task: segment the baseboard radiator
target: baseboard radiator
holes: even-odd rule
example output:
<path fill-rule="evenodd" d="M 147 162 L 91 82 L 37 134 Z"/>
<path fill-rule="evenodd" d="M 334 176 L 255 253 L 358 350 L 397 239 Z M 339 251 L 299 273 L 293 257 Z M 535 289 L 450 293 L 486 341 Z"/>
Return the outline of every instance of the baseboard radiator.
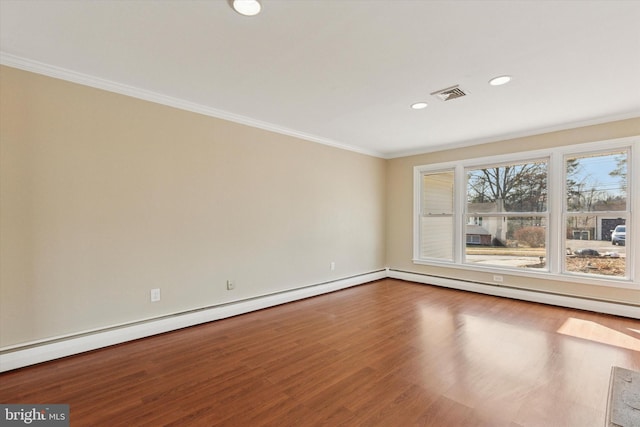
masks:
<path fill-rule="evenodd" d="M 0 372 L 11 370 L 117 344 L 234 316 L 348 288 L 388 277 L 385 269 L 372 272 L 267 295 L 198 309 L 127 324 L 113 326 L 91 331 L 86 331 L 67 336 L 57 337 L 37 342 L 33 342 L 0 349 Z"/>
<path fill-rule="evenodd" d="M 389 278 L 521 300 L 598 312 L 633 318 L 640 318 L 640 307 L 636 306 L 507 287 L 459 280 L 436 276 L 390 269 L 385 269 L 281 292 L 234 302 L 212 306 L 121 325 L 38 341 L 0 349 L 0 372 L 11 370 L 117 344 L 234 316 L 351 287 L 381 279 Z"/>
<path fill-rule="evenodd" d="M 547 292 L 528 290 L 499 285 L 453 279 L 432 275 L 389 269 L 386 277 L 413 282 L 467 291 L 489 295 L 509 298 L 532 302 L 584 310 L 615 315 L 625 317 L 640 319 L 640 306 L 564 295 Z"/>

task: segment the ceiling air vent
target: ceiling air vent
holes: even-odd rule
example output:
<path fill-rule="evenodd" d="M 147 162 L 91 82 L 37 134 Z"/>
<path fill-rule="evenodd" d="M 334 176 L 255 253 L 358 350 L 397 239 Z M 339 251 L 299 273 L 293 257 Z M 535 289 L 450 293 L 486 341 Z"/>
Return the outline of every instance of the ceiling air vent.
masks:
<path fill-rule="evenodd" d="M 451 87 L 444 89 L 432 93 L 430 94 L 437 97 L 443 101 L 449 101 L 453 99 L 459 98 L 468 95 L 456 85 Z"/>

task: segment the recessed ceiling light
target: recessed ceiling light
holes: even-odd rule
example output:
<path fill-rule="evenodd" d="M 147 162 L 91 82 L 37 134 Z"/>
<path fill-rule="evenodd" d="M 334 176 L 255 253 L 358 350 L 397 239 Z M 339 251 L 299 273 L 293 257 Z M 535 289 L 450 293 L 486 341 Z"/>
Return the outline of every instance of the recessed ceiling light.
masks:
<path fill-rule="evenodd" d="M 236 12 L 245 16 L 254 16 L 261 12 L 261 3 L 257 0 L 233 0 L 233 7 Z"/>
<path fill-rule="evenodd" d="M 418 110 L 426 108 L 429 105 L 425 102 L 418 102 L 411 105 L 412 110 L 413 109 Z"/>
<path fill-rule="evenodd" d="M 503 85 L 511 81 L 511 76 L 505 75 L 501 76 L 499 76 L 492 79 L 489 82 L 490 85 L 495 86 Z"/>

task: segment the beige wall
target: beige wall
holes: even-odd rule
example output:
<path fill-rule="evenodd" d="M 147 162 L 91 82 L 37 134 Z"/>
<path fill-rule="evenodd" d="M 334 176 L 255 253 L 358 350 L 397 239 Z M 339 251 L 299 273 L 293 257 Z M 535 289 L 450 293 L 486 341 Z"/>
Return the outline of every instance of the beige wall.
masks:
<path fill-rule="evenodd" d="M 271 293 L 378 270 L 385 266 L 385 194 L 386 160 L 371 157 L 10 68 L 0 68 L 0 234 L 0 347 L 84 331 Z M 162 302 L 150 303 L 148 291 L 156 287 L 162 290 Z M 227 278 L 237 282 L 234 292 L 225 289 Z M 335 272 L 329 269 L 331 261 L 336 263 Z"/>
<path fill-rule="evenodd" d="M 394 159 L 387 161 L 10 68 L 0 66 L 0 348 L 277 292 L 385 268 L 490 282 L 488 274 L 412 264 L 412 207 L 413 166 L 630 136 L 640 134 L 640 118 L 467 148 Z M 510 286 L 640 304 L 640 291 L 503 275 Z M 161 287 L 162 302 L 150 303 L 149 290 Z M 235 291 L 225 291 L 226 279 L 236 281 Z M 336 271 L 329 271 L 331 262 L 336 261 Z"/>
<path fill-rule="evenodd" d="M 640 118 L 627 120 L 509 140 L 476 146 L 393 159 L 389 161 L 387 180 L 387 204 L 390 208 L 387 217 L 387 264 L 389 268 L 403 271 L 441 276 L 451 278 L 489 283 L 493 283 L 492 273 L 418 265 L 412 262 L 413 238 L 413 166 L 445 162 L 539 149 L 640 135 Z M 588 285 L 578 281 L 572 282 L 536 279 L 503 274 L 505 284 L 519 288 L 545 291 L 640 305 L 640 289 L 627 289 Z M 626 261 L 635 263 L 637 276 L 640 264 L 638 252 L 635 257 Z"/>

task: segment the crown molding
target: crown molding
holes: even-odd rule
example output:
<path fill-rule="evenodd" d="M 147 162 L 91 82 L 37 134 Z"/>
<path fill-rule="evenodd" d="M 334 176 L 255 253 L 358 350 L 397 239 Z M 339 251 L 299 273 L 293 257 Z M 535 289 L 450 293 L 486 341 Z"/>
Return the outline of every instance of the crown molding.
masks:
<path fill-rule="evenodd" d="M 0 64 L 10 67 L 67 81 L 78 84 L 103 90 L 179 109 L 233 122 L 261 129 L 340 149 L 380 158 L 387 158 L 381 153 L 364 149 L 315 135 L 306 133 L 215 108 L 140 88 L 128 85 L 41 62 L 0 51 Z"/>

